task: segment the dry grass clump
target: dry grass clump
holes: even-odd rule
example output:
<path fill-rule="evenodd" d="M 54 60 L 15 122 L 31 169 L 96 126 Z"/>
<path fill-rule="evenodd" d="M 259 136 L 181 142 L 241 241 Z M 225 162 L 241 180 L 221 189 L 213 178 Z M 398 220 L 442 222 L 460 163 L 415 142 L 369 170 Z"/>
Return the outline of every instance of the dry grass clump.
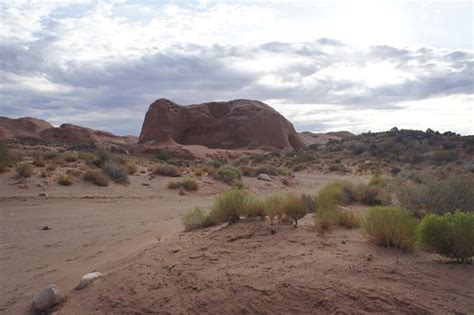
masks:
<path fill-rule="evenodd" d="M 372 185 L 358 184 L 354 190 L 355 194 L 355 199 L 360 202 L 367 205 L 373 206 L 382 204 L 381 198 L 382 190 L 379 186 Z"/>
<path fill-rule="evenodd" d="M 272 195 L 272 196 L 267 197 L 264 202 L 264 207 L 265 205 L 264 211 L 266 215 L 270 218 L 271 225 L 275 224 L 274 223 L 275 217 L 277 220 L 277 222 L 280 222 L 283 217 L 285 213 L 285 211 L 283 207 L 283 198 L 280 196 L 276 195 Z"/>
<path fill-rule="evenodd" d="M 168 188 L 173 189 L 183 188 L 186 191 L 194 191 L 198 190 L 198 184 L 194 179 L 190 178 L 186 178 L 180 181 L 173 181 L 168 184 Z"/>
<path fill-rule="evenodd" d="M 190 231 L 208 227 L 215 225 L 215 222 L 210 212 L 206 213 L 202 211 L 198 206 L 195 209 L 187 213 L 182 216 L 182 222 L 185 228 L 185 231 Z"/>
<path fill-rule="evenodd" d="M 71 186 L 74 182 L 72 178 L 73 177 L 67 176 L 60 176 L 57 181 L 58 184 L 60 185 L 67 186 Z"/>
<path fill-rule="evenodd" d="M 340 225 L 350 229 L 359 227 L 359 216 L 357 212 L 353 210 L 345 209 L 339 211 L 339 223 Z"/>
<path fill-rule="evenodd" d="M 81 170 L 73 169 L 68 169 L 66 172 L 67 175 L 70 175 L 74 177 L 79 178 L 83 176 L 83 172 Z"/>
<path fill-rule="evenodd" d="M 124 168 L 125 168 L 125 171 L 130 175 L 136 174 L 138 171 L 138 166 L 135 164 L 131 163 L 127 163 Z"/>
<path fill-rule="evenodd" d="M 109 179 L 105 174 L 98 170 L 89 170 L 85 172 L 83 177 L 85 181 L 91 182 L 96 185 L 98 186 L 105 187 L 109 185 Z"/>
<path fill-rule="evenodd" d="M 57 152 L 49 152 L 45 154 L 43 158 L 46 160 L 53 160 L 58 158 L 59 157 L 59 153 Z"/>
<path fill-rule="evenodd" d="M 417 220 L 406 210 L 400 208 L 383 206 L 377 206 L 368 209 L 362 217 L 361 220 L 361 225 L 365 233 L 370 241 L 380 246 L 393 247 L 403 250 L 412 250 L 416 241 L 416 236 L 415 232 L 418 224 Z"/>
<path fill-rule="evenodd" d="M 182 174 L 181 170 L 177 167 L 173 165 L 165 164 L 159 164 L 154 168 L 152 172 L 154 175 L 158 175 L 172 177 L 178 177 L 182 176 Z"/>
<path fill-rule="evenodd" d="M 227 222 L 230 224 L 237 222 L 240 218 L 240 216 L 245 214 L 248 205 L 250 201 L 250 195 L 246 191 L 239 189 L 233 189 L 224 193 L 216 198 L 212 209 L 211 214 L 214 219 L 216 223 L 222 223 Z"/>
<path fill-rule="evenodd" d="M 87 163 L 86 164 L 90 165 L 94 164 L 94 160 L 95 162 L 98 158 L 99 157 L 95 154 L 91 152 L 79 152 L 78 155 L 78 159 L 82 160 Z"/>
<path fill-rule="evenodd" d="M 33 165 L 29 163 L 24 163 L 19 165 L 18 165 L 16 169 L 16 172 L 19 178 L 20 177 L 26 178 L 32 176 L 34 172 Z"/>
<path fill-rule="evenodd" d="M 260 217 L 264 218 L 266 216 L 265 207 L 266 207 L 265 200 L 263 200 L 259 198 L 250 198 L 250 199 L 245 209 L 243 214 L 247 217 Z"/>
<path fill-rule="evenodd" d="M 120 165 L 117 163 L 113 161 L 106 161 L 102 167 L 103 172 L 111 179 L 115 182 L 121 184 L 128 184 L 129 182 L 128 174 L 126 170 Z"/>
<path fill-rule="evenodd" d="M 287 197 L 283 199 L 283 204 L 282 206 L 284 210 L 285 215 L 293 220 L 295 228 L 297 227 L 298 220 L 302 218 L 307 214 L 308 210 L 304 202 L 297 194 L 293 193 L 289 193 L 285 196 Z"/>
<path fill-rule="evenodd" d="M 217 171 L 214 176 L 215 179 L 223 182 L 229 184 L 237 184 L 241 178 L 241 175 L 240 170 L 232 166 L 228 165 L 225 165 L 220 167 Z"/>
<path fill-rule="evenodd" d="M 45 167 L 46 163 L 43 159 L 39 158 L 36 158 L 33 162 L 32 164 L 37 167 Z"/>
<path fill-rule="evenodd" d="M 65 162 L 69 163 L 76 162 L 78 159 L 78 155 L 74 153 L 70 152 L 65 154 L 64 155 L 63 157 Z"/>
<path fill-rule="evenodd" d="M 6 143 L 2 141 L 0 141 L 0 173 L 4 172 L 6 171 L 13 161 L 13 157 Z"/>
<path fill-rule="evenodd" d="M 328 208 L 322 209 L 317 211 L 314 220 L 315 226 L 317 231 L 319 232 L 320 236 L 324 236 L 325 233 L 335 228 L 340 222 L 340 213 L 337 208 Z"/>
<path fill-rule="evenodd" d="M 417 229 L 417 242 L 420 247 L 428 251 L 437 253 L 448 257 L 457 259 L 458 261 L 466 263 L 474 256 L 474 214 L 460 211 L 456 211 L 454 214 L 450 213 L 446 213 L 443 215 L 430 214 L 423 218 Z"/>
<path fill-rule="evenodd" d="M 352 184 L 348 182 L 332 182 L 323 187 L 318 193 L 316 197 L 316 206 L 318 210 L 330 210 L 335 209 L 336 205 L 344 204 L 348 203 L 354 200 L 354 195 L 353 191 Z"/>

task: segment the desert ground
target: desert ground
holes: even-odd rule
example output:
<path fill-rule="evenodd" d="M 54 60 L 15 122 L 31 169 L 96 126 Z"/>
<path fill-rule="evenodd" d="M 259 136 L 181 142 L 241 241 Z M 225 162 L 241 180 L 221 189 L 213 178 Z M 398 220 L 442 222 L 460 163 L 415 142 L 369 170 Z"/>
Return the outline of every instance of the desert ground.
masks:
<path fill-rule="evenodd" d="M 16 179 L 14 171 L 0 175 L 0 197 L 1 253 L 0 268 L 2 272 L 0 311 L 5 314 L 19 314 L 27 312 L 36 291 L 53 282 L 67 292 L 74 289 L 82 275 L 95 270 L 108 273 L 116 269 L 120 262 L 128 263 L 129 259 L 149 246 L 155 246 L 168 239 L 173 243 L 173 238 L 184 230 L 179 216 L 184 212 L 197 206 L 209 207 L 216 194 L 230 188 L 224 184 L 208 179 L 199 180 L 201 188 L 196 192 L 181 197 L 176 191 L 165 188 L 170 178 L 164 177 L 156 177 L 151 179 L 145 174 L 138 174 L 131 176 L 131 182 L 128 186 L 114 185 L 107 187 L 99 187 L 86 183 L 76 183 L 72 186 L 64 187 L 53 181 L 35 177 L 28 179 L 27 184 Z M 324 184 L 337 179 L 368 180 L 362 177 L 315 173 L 297 173 L 296 178 L 298 185 L 294 187 L 288 187 L 276 181 L 268 183 L 252 178 L 244 178 L 244 185 L 256 194 L 263 195 L 275 192 L 293 191 L 312 193 Z M 38 196 L 46 190 L 48 197 Z M 43 230 L 43 226 L 48 226 L 51 230 Z"/>

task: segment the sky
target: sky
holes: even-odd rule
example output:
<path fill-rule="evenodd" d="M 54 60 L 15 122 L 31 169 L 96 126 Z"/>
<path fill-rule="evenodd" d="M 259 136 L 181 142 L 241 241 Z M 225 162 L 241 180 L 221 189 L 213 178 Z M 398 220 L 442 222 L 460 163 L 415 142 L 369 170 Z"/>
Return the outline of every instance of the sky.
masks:
<path fill-rule="evenodd" d="M 0 116 L 15 117 L 30 116 L 45 119 L 55 125 L 71 123 L 121 134 L 138 135 L 148 106 L 157 98 L 166 98 L 183 105 L 212 101 L 238 99 L 257 99 L 269 104 L 288 118 L 298 131 L 323 132 L 345 130 L 355 133 L 387 130 L 391 128 L 449 130 L 464 134 L 474 134 L 474 97 L 473 2 L 451 1 L 258 1 L 211 1 L 65 0 L 0 0 Z"/>

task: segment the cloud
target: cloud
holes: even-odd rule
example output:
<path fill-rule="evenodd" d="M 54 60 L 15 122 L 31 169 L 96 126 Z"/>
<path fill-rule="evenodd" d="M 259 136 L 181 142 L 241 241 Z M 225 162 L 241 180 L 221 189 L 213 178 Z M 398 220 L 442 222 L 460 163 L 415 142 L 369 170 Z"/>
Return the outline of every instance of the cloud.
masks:
<path fill-rule="evenodd" d="M 142 118 L 149 104 L 157 98 L 166 97 L 182 104 L 241 98 L 259 99 L 278 106 L 291 106 L 296 111 L 287 111 L 299 129 L 321 130 L 338 129 L 361 130 L 361 126 L 371 129 L 370 123 L 359 124 L 348 116 L 371 113 L 403 113 L 407 101 L 414 108 L 429 101 L 444 99 L 463 111 L 464 115 L 455 116 L 459 121 L 451 126 L 467 125 L 472 110 L 464 104 L 473 100 L 459 95 L 474 95 L 474 55 L 471 50 L 449 49 L 430 47 L 396 47 L 388 45 L 360 46 L 327 37 L 306 41 L 260 41 L 271 31 L 266 24 L 275 25 L 281 16 L 275 9 L 262 6 L 243 6 L 203 2 L 196 7 L 171 5 L 147 6 L 107 1 L 98 3 L 87 1 L 48 1 L 46 6 L 31 6 L 20 1 L 11 6 L 3 4 L 0 40 L 0 87 L 1 99 L 0 116 L 36 116 L 57 123 L 68 122 L 103 128 L 121 134 L 129 133 L 138 134 Z M 134 20 L 134 14 L 142 16 L 148 16 L 143 20 Z M 17 23 L 15 18 L 28 19 L 28 23 Z M 116 10 L 125 10 L 128 15 L 119 15 Z M 242 45 L 242 37 L 250 40 Z M 240 44 L 233 44 L 230 35 Z M 313 117 L 310 122 L 301 117 Z M 314 115 L 315 110 L 325 115 Z M 302 110 L 311 105 L 311 110 Z M 379 115 L 387 120 L 389 116 Z"/>

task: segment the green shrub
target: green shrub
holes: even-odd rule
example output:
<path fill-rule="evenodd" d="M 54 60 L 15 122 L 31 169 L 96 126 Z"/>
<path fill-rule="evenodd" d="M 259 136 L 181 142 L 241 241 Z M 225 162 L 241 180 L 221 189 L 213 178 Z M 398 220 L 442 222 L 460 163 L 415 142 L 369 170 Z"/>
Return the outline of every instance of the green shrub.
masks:
<path fill-rule="evenodd" d="M 122 166 L 115 162 L 112 161 L 108 161 L 103 164 L 102 169 L 107 176 L 115 182 L 121 184 L 128 184 L 129 182 L 128 173 Z"/>
<path fill-rule="evenodd" d="M 292 219 L 293 219 L 295 228 L 297 227 L 298 220 L 304 217 L 308 212 L 308 210 L 304 202 L 299 196 L 294 193 L 288 193 L 283 201 L 283 208 L 286 216 Z"/>
<path fill-rule="evenodd" d="M 419 246 L 423 249 L 465 262 L 469 261 L 470 258 L 474 256 L 474 214 L 458 211 L 453 214 L 447 212 L 443 215 L 430 214 L 424 217 L 417 229 L 417 241 Z"/>
<path fill-rule="evenodd" d="M 109 178 L 99 170 L 95 171 L 91 170 L 89 170 L 85 172 L 83 177 L 85 181 L 91 182 L 96 185 L 98 186 L 105 187 L 109 185 Z"/>
<path fill-rule="evenodd" d="M 60 176 L 57 181 L 59 185 L 68 186 L 72 185 L 74 183 L 73 179 L 69 176 Z"/>
<path fill-rule="evenodd" d="M 383 246 L 399 248 L 403 250 L 408 250 L 412 249 L 415 243 L 416 239 L 415 231 L 418 223 L 416 219 L 406 210 L 394 207 L 381 206 L 377 206 L 368 209 L 361 219 L 361 225 L 365 233 L 370 241 L 378 245 Z"/>
<path fill-rule="evenodd" d="M 240 219 L 240 216 L 246 214 L 246 209 L 248 205 L 250 200 L 250 196 L 246 191 L 239 189 L 234 189 L 224 193 L 216 198 L 211 212 L 212 217 L 214 218 L 216 223 L 221 223 L 228 222 L 232 224 L 236 222 Z"/>
<path fill-rule="evenodd" d="M 44 159 L 49 160 L 53 160 L 59 157 L 59 153 L 55 152 L 49 152 L 44 155 Z"/>
<path fill-rule="evenodd" d="M 429 176 L 419 176 L 419 183 L 400 183 L 394 190 L 398 200 L 402 206 L 413 211 L 416 216 L 421 217 L 427 213 L 443 214 L 448 212 L 453 214 L 456 209 L 463 209 L 467 212 L 474 212 L 474 177 L 467 175 L 453 175 L 439 180 Z"/>
<path fill-rule="evenodd" d="M 190 178 L 187 178 L 181 181 L 175 181 L 171 182 L 168 184 L 168 188 L 173 189 L 183 188 L 186 191 L 196 191 L 198 188 L 198 184 L 194 179 Z"/>
<path fill-rule="evenodd" d="M 335 208 L 328 208 L 322 209 L 317 211 L 314 218 L 315 226 L 320 235 L 323 236 L 327 232 L 331 230 L 337 226 L 340 222 L 340 213 L 336 206 Z"/>
<path fill-rule="evenodd" d="M 334 209 L 337 205 L 344 204 L 351 202 L 354 198 L 353 188 L 351 183 L 345 182 L 332 182 L 323 187 L 318 193 L 316 197 L 316 205 L 318 210 L 329 210 Z"/>
<path fill-rule="evenodd" d="M 264 164 L 265 165 L 260 165 L 256 167 L 255 171 L 255 175 L 264 174 L 275 176 L 279 175 L 279 169 L 276 167 L 272 165 L 268 165 Z"/>
<path fill-rule="evenodd" d="M 378 173 L 377 173 L 373 175 L 369 181 L 368 186 L 374 186 L 382 188 L 386 187 L 388 183 L 387 179 L 383 177 Z"/>
<path fill-rule="evenodd" d="M 33 165 L 28 163 L 25 163 L 18 165 L 16 169 L 16 172 L 19 177 L 25 177 L 23 178 L 30 177 L 33 175 Z"/>
<path fill-rule="evenodd" d="M 251 177 L 255 177 L 256 175 L 256 169 L 250 166 L 244 165 L 243 165 L 239 167 L 239 170 L 243 176 Z"/>
<path fill-rule="evenodd" d="M 198 207 L 195 208 L 195 209 L 187 213 L 182 216 L 182 221 L 185 228 L 185 231 L 190 231 L 198 229 L 203 228 L 209 227 L 215 225 L 215 222 L 211 214 L 212 213 L 205 213 Z"/>
<path fill-rule="evenodd" d="M 157 175 L 173 177 L 179 177 L 182 175 L 181 170 L 177 167 L 173 165 L 165 164 L 158 164 L 153 171 L 153 174 Z"/>
<path fill-rule="evenodd" d="M 265 217 L 266 213 L 265 212 L 265 201 L 259 198 L 250 198 L 248 203 L 245 209 L 244 215 L 247 217 Z"/>
<path fill-rule="evenodd" d="M 96 160 L 98 159 L 98 156 L 95 154 L 91 152 L 79 152 L 78 155 L 78 159 L 85 161 L 87 164 L 91 164 Z"/>
<path fill-rule="evenodd" d="M 6 171 L 13 159 L 8 147 L 8 146 L 5 142 L 1 141 L 0 142 L 0 173 Z"/>
<path fill-rule="evenodd" d="M 302 194 L 300 198 L 301 198 L 306 207 L 308 212 L 315 212 L 316 210 L 316 205 L 315 198 L 311 195 L 306 194 Z"/>
<path fill-rule="evenodd" d="M 264 202 L 264 211 L 266 215 L 270 218 L 271 224 L 272 225 L 274 224 L 274 220 L 276 217 L 278 221 L 280 221 L 284 215 L 285 211 L 283 207 L 283 199 L 282 197 L 277 195 L 273 195 L 266 198 Z"/>
<path fill-rule="evenodd" d="M 161 149 L 158 153 L 158 154 L 157 158 L 161 161 L 168 161 L 168 160 L 173 158 L 174 156 L 173 152 L 169 151 L 165 149 Z"/>
<path fill-rule="evenodd" d="M 241 179 L 241 174 L 239 170 L 239 169 L 229 165 L 224 165 L 218 169 L 216 174 L 215 175 L 215 179 L 229 184 L 234 183 Z"/>

